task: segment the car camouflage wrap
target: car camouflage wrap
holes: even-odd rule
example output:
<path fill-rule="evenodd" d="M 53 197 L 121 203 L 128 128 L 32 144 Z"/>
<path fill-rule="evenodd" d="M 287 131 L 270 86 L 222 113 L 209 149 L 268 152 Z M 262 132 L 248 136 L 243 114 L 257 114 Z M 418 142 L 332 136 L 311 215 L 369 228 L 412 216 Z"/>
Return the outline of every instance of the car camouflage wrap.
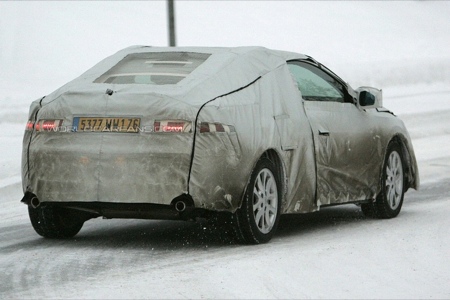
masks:
<path fill-rule="evenodd" d="M 308 56 L 258 47 L 218 48 L 164 48 L 136 46 L 121 51 L 107 58 L 80 76 L 44 98 L 32 103 L 23 143 L 22 174 L 24 192 L 34 195 L 42 203 L 141 203 L 169 205 L 180 195 L 190 195 L 195 207 L 209 210 L 235 212 L 241 205 L 252 171 L 260 158 L 265 155 L 276 161 L 282 181 L 282 213 L 309 212 L 317 210 L 323 205 L 376 198 L 381 189 L 380 178 L 389 140 L 396 138 L 402 143 L 406 163 L 406 186 L 416 188 L 419 184 L 417 165 L 409 136 L 401 120 L 384 110 L 364 109 L 357 104 L 355 91 L 347 87 L 355 102 L 349 103 L 304 101 L 286 62 L 292 60 L 311 60 Z M 130 67 L 137 60 L 143 67 L 136 72 Z"/>

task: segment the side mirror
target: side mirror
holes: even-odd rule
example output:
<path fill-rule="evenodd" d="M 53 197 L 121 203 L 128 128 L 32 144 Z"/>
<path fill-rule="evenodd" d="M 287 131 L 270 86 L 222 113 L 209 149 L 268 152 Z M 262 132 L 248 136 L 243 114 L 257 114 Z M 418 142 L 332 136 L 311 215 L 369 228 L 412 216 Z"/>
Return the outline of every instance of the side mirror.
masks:
<path fill-rule="evenodd" d="M 375 104 L 375 96 L 372 94 L 366 91 L 361 91 L 359 95 L 359 105 L 362 106 L 371 106 Z"/>
<path fill-rule="evenodd" d="M 378 89 L 371 87 L 361 87 L 356 90 L 358 94 L 358 101 L 357 105 L 362 109 L 378 108 L 382 108 L 382 91 Z"/>

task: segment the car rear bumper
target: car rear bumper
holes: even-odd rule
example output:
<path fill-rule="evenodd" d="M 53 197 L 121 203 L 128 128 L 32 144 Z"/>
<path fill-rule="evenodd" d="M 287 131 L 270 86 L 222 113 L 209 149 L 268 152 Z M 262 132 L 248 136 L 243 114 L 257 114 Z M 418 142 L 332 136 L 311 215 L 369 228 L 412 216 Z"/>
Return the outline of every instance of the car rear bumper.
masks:
<path fill-rule="evenodd" d="M 144 134 L 122 133 L 38 133 L 33 136 L 29 149 L 25 139 L 24 150 L 30 153 L 24 153 L 23 178 L 25 191 L 34 194 L 42 202 L 93 202 L 170 204 L 173 199 L 187 191 L 187 180 L 191 155 L 192 135 L 188 133 L 178 134 Z"/>

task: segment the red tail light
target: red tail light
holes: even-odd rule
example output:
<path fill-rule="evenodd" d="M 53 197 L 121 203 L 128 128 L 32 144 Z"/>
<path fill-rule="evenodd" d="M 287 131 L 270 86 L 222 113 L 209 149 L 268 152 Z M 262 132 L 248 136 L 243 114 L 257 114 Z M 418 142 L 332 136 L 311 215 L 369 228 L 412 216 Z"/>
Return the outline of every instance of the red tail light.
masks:
<path fill-rule="evenodd" d="M 34 122 L 33 122 L 29 120 L 26 125 L 26 131 L 32 131 L 34 128 Z"/>
<path fill-rule="evenodd" d="M 222 123 L 217 123 L 201 122 L 200 125 L 200 133 L 209 133 L 226 132 L 230 133 L 231 132 L 235 132 L 235 130 L 234 126 L 230 125 L 220 124 Z"/>
<path fill-rule="evenodd" d="M 187 121 L 179 120 L 163 120 L 161 121 L 155 121 L 154 124 L 154 132 L 180 133 L 187 132 L 191 132 L 192 127 L 191 122 Z"/>
<path fill-rule="evenodd" d="M 59 131 L 62 125 L 63 121 L 64 120 L 40 120 L 35 124 L 34 129 L 37 131 L 55 131 L 53 132 Z"/>

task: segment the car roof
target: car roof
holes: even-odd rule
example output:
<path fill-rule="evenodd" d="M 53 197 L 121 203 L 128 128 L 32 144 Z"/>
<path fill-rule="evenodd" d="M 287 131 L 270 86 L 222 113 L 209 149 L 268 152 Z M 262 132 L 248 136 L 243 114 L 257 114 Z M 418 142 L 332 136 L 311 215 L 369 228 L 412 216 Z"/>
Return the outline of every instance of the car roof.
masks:
<path fill-rule="evenodd" d="M 163 47 L 141 46 L 131 46 L 119 51 L 105 59 L 85 73 L 83 77 L 86 78 L 91 74 L 98 77 L 128 55 L 131 54 L 151 52 L 157 53 L 166 52 L 187 52 L 212 54 L 204 63 L 202 68 L 204 73 L 206 70 L 209 75 L 220 73 L 223 68 L 228 67 L 234 63 L 239 62 L 234 67 L 241 69 L 244 68 L 252 69 L 269 70 L 275 68 L 289 60 L 296 59 L 306 59 L 309 57 L 302 54 L 291 52 L 278 50 L 274 50 L 262 47 L 255 46 L 235 47 Z"/>
<path fill-rule="evenodd" d="M 187 47 L 156 47 L 152 46 L 135 45 L 126 48 L 120 51 L 132 53 L 145 52 L 187 52 L 208 53 L 212 54 L 227 53 L 233 53 L 237 55 L 242 55 L 255 53 L 262 52 L 270 52 L 283 58 L 287 60 L 296 59 L 305 59 L 309 57 L 305 55 L 298 53 L 280 50 L 276 50 L 267 48 L 260 46 L 250 46 L 228 47 L 201 47 L 197 46 Z"/>
<path fill-rule="evenodd" d="M 215 97 L 243 87 L 270 72 L 286 64 L 286 61 L 296 59 L 309 59 L 307 55 L 286 51 L 274 50 L 256 46 L 236 47 L 167 47 L 131 46 L 119 51 L 103 60 L 77 78 L 68 83 L 48 96 L 44 102 L 51 101 L 64 93 L 77 91 L 92 92 L 108 88 L 115 90 L 126 90 L 131 93 L 153 93 L 167 96 L 191 104 L 199 104 Z M 184 79 L 175 85 L 152 85 L 136 84 L 132 86 L 128 84 L 120 84 L 93 83 L 102 75 L 116 65 L 129 54 L 142 53 L 148 52 L 182 52 L 205 53 L 211 54 L 205 61 Z"/>

